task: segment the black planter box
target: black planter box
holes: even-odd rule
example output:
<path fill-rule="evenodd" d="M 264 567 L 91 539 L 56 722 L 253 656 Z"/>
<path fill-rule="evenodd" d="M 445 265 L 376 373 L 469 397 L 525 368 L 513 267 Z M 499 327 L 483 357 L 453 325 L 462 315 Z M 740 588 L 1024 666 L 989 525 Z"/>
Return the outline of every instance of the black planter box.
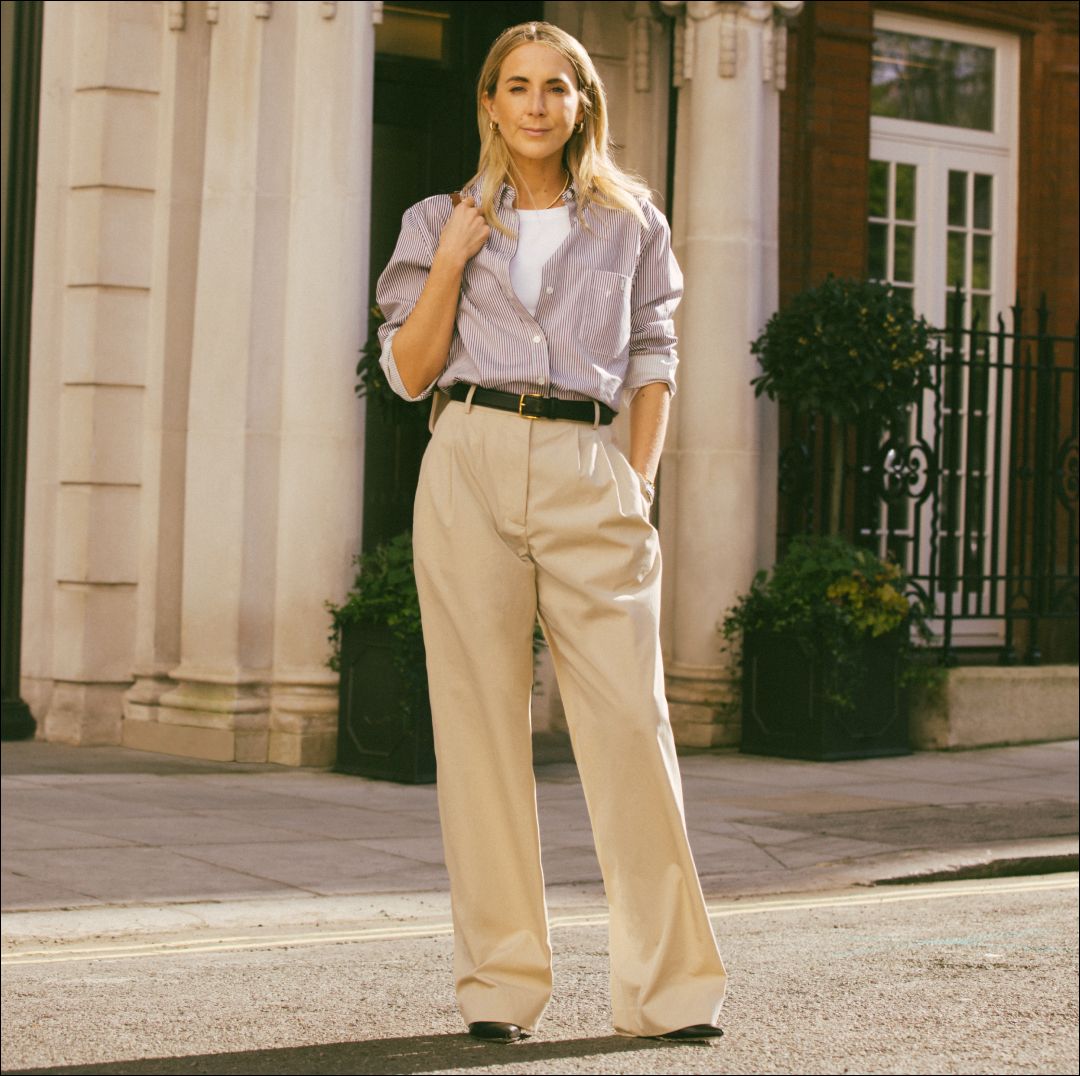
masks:
<path fill-rule="evenodd" d="M 879 637 L 862 640 L 855 656 L 863 670 L 853 689 L 854 709 L 840 708 L 824 697 L 823 688 L 838 678 L 831 664 L 818 659 L 804 642 L 786 633 L 748 632 L 743 643 L 743 716 L 741 752 L 816 760 L 833 760 L 910 754 L 907 693 L 898 682 L 902 628 Z"/>
<path fill-rule="evenodd" d="M 343 629 L 340 664 L 338 748 L 335 770 L 361 776 L 407 783 L 431 783 L 437 779 L 430 708 L 426 690 L 418 691 L 406 682 L 394 663 L 395 641 L 388 628 L 362 625 L 348 625 Z"/>

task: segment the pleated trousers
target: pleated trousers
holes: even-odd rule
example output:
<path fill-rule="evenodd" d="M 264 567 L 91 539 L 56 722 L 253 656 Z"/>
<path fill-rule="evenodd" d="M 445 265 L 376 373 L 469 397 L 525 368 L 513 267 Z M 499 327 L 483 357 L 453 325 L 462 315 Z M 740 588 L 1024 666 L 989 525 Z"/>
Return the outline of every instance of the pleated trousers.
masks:
<path fill-rule="evenodd" d="M 660 548 L 635 471 L 612 439 L 611 426 L 527 417 L 453 400 L 445 405 L 423 457 L 414 510 L 414 560 L 425 644 L 438 772 L 437 791 L 454 926 L 454 971 L 458 1004 L 466 1022 L 496 1019 L 535 1030 L 551 997 L 552 970 L 531 747 L 532 636 L 537 613 L 549 643 L 609 904 L 609 947 L 613 1028 L 622 1035 L 653 1035 L 718 1019 L 726 988 L 726 974 L 705 905 L 686 830 L 680 776 L 665 695 L 659 640 Z"/>

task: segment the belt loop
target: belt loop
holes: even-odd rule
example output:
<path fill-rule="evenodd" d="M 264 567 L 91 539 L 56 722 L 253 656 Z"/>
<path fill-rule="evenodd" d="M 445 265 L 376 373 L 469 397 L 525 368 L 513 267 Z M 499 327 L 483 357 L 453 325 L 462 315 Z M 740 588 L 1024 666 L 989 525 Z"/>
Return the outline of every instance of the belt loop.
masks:
<path fill-rule="evenodd" d="M 594 410 L 594 414 L 593 429 L 597 429 L 600 423 L 600 406 L 597 401 L 593 400 Z"/>
<path fill-rule="evenodd" d="M 478 386 L 475 383 L 470 385 L 465 402 L 466 406 L 465 409 L 465 413 L 470 413 L 474 395 Z"/>

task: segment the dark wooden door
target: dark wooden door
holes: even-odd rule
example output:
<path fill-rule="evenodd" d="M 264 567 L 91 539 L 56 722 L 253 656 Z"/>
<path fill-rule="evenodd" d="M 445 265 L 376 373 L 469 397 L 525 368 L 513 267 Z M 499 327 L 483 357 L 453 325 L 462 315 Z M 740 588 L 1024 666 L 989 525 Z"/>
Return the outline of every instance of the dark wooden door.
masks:
<path fill-rule="evenodd" d="M 491 42 L 509 25 L 542 17 L 542 2 L 410 2 L 386 5 L 383 25 L 377 34 L 374 109 L 370 305 L 374 304 L 375 282 L 392 254 L 405 208 L 428 195 L 458 189 L 475 171 L 479 150 L 475 99 L 477 75 Z M 372 404 L 368 405 L 365 442 L 363 550 L 367 551 L 411 526 L 413 501 L 421 458 L 428 439 L 428 400 L 412 406 L 407 419 L 394 419 Z"/>

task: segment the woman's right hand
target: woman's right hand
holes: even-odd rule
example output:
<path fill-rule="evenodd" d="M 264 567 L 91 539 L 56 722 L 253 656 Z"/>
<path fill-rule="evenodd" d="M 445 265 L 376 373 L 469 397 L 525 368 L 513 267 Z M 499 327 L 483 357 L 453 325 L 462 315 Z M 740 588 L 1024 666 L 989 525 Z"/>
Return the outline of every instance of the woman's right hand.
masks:
<path fill-rule="evenodd" d="M 491 230 L 471 197 L 465 197 L 455 205 L 449 218 L 440 235 L 436 256 L 455 267 L 463 269 L 466 262 L 480 250 L 486 242 Z"/>

